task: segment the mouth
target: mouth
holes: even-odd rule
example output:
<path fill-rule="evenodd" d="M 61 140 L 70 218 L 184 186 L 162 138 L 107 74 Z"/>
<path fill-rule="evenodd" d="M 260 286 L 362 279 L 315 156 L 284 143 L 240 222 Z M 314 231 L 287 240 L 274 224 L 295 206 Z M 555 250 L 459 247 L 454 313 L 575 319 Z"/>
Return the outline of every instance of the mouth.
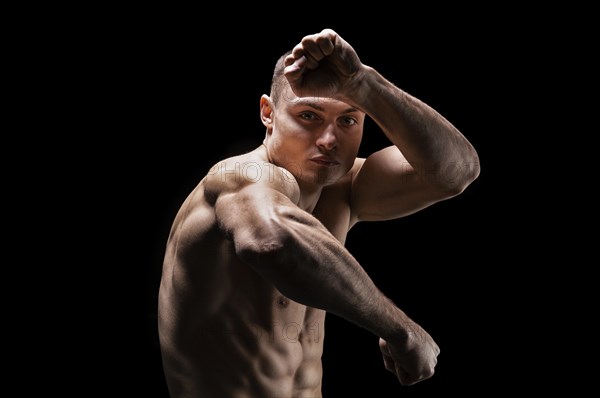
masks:
<path fill-rule="evenodd" d="M 339 162 L 332 158 L 325 156 L 319 156 L 312 158 L 309 160 L 321 166 L 330 167 L 338 166 Z"/>

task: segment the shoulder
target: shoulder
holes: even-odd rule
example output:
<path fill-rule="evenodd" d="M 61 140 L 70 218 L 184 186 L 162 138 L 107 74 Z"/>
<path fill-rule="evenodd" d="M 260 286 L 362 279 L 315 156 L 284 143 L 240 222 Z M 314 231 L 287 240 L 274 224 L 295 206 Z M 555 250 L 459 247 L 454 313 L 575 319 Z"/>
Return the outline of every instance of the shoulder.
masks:
<path fill-rule="evenodd" d="M 245 154 L 224 159 L 212 166 L 205 177 L 203 182 L 207 200 L 214 203 L 218 197 L 224 194 L 238 193 L 244 190 L 258 190 L 269 189 L 278 191 L 288 197 L 294 202 L 298 202 L 300 191 L 297 181 L 289 171 L 270 162 L 264 158 L 256 150 Z"/>

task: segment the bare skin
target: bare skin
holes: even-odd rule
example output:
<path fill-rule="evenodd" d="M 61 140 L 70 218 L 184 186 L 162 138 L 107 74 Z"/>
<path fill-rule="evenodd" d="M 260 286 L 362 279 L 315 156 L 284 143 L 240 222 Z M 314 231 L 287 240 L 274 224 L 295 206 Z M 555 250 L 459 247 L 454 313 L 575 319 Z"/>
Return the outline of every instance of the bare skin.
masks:
<path fill-rule="evenodd" d="M 159 298 L 159 331 L 163 362 L 170 394 L 173 398 L 321 397 L 322 364 L 325 313 L 332 312 L 378 336 L 385 368 L 394 373 L 402 385 L 410 385 L 432 377 L 440 350 L 433 338 L 380 291 L 344 246 L 348 231 L 358 222 L 396 219 L 461 193 L 479 174 L 478 157 L 470 143 L 454 126 L 429 106 L 406 93 L 361 62 L 353 48 L 332 30 L 305 37 L 285 60 L 283 78 L 260 101 L 260 116 L 267 130 L 264 143 L 252 152 L 217 163 L 184 202 L 174 221 L 166 248 Z M 392 144 L 364 159 L 357 156 L 367 114 L 378 124 Z"/>

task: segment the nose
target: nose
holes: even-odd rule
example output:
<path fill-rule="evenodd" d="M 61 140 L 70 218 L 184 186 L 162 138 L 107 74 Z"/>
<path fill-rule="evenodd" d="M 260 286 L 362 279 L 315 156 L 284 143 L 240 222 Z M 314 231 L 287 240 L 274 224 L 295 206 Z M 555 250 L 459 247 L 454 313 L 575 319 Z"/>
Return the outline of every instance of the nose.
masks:
<path fill-rule="evenodd" d="M 338 144 L 337 141 L 337 137 L 335 133 L 335 124 L 331 123 L 326 126 L 324 130 L 322 130 L 317 138 L 316 145 L 320 148 L 330 151 L 336 149 Z"/>

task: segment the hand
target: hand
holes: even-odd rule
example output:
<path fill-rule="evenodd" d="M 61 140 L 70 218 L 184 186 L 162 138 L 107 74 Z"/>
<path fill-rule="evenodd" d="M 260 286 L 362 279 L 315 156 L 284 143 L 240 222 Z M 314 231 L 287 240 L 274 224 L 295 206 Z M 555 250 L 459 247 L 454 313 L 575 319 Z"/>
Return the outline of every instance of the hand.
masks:
<path fill-rule="evenodd" d="M 383 357 L 385 368 L 396 375 L 401 385 L 411 385 L 429 378 L 433 375 L 440 349 L 428 333 L 419 326 L 414 323 L 405 344 L 392 344 L 381 338 L 380 337 L 379 344 Z"/>
<path fill-rule="evenodd" d="M 299 44 L 295 46 L 291 54 L 286 57 L 284 74 L 296 96 L 311 96 L 343 99 L 352 96 L 361 77 L 363 65 L 353 48 L 334 31 L 330 29 L 325 29 L 317 34 L 305 36 Z"/>

